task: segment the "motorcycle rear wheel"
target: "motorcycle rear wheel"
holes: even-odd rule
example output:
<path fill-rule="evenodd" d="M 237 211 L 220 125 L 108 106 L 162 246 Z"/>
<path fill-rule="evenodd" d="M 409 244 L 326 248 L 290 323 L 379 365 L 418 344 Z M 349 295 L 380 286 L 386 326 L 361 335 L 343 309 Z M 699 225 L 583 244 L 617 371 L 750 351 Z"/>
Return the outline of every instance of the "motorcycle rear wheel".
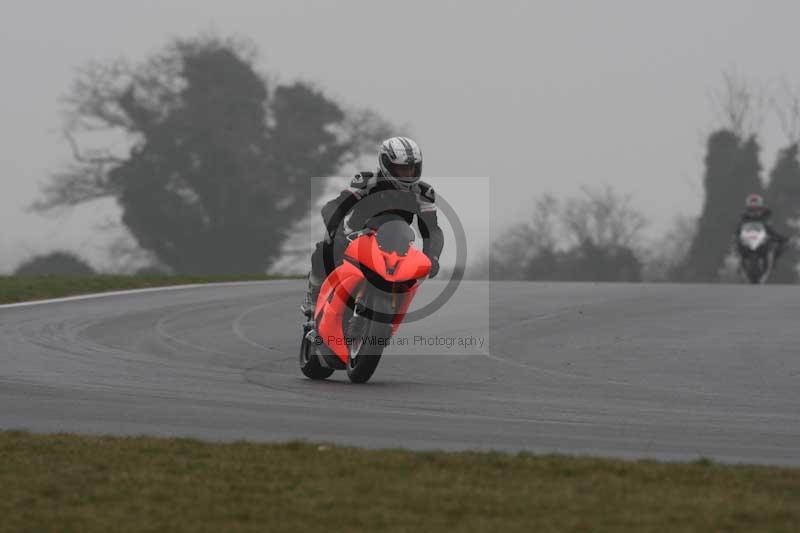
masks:
<path fill-rule="evenodd" d="M 305 376 L 313 380 L 320 380 L 328 378 L 334 373 L 333 369 L 326 368 L 321 365 L 318 359 L 315 348 L 304 333 L 301 343 L 299 358 L 299 363 L 301 371 Z"/>

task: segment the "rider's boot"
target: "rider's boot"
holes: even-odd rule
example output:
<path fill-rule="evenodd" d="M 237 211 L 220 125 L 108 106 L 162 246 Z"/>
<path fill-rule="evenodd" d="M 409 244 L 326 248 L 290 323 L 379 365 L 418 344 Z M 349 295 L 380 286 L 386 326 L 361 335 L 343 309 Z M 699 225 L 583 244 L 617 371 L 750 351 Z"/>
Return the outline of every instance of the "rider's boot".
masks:
<path fill-rule="evenodd" d="M 308 286 L 305 300 L 304 301 L 301 306 L 301 311 L 309 320 L 313 318 L 314 311 L 316 306 L 316 302 L 320 291 L 321 283 L 316 280 L 312 271 L 308 278 Z"/>

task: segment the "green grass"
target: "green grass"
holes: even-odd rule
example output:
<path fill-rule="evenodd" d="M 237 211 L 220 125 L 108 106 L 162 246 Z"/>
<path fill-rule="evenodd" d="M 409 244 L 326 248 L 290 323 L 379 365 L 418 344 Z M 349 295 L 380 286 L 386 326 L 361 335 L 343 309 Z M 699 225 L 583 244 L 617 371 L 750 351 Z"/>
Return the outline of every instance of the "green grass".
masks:
<path fill-rule="evenodd" d="M 683 464 L 489 453 L 418 453 L 402 451 L 375 451 L 307 444 L 207 443 L 184 439 L 123 438 L 0 432 L 0 531 L 189 531 L 193 532 L 242 531 L 491 531 L 495 533 L 510 531 L 797 531 L 800 524 L 800 469 L 745 466 L 724 466 L 705 461 Z"/>
<path fill-rule="evenodd" d="M 0 276 L 0 304 L 26 301 L 119 290 L 201 283 L 279 279 L 280 277 L 262 275 L 242 276 L 135 276 L 113 275 L 97 275 L 85 277 L 53 276 Z"/>

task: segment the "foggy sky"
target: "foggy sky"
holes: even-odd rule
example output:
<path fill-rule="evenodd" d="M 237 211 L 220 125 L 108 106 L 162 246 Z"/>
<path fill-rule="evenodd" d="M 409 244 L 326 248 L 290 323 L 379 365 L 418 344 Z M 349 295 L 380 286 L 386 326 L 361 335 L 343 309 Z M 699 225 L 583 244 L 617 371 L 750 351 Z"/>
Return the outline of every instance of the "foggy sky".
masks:
<path fill-rule="evenodd" d="M 800 3 L 795 1 L 599 2 L 251 1 L 216 2 L 211 0 L 23 2 L 1 1 L 0 62 L 2 69 L 0 176 L 0 272 L 7 271 L 26 257 L 58 247 L 76 251 L 101 267 L 108 235 L 95 227 L 117 219 L 112 202 L 47 217 L 25 212 L 47 176 L 69 161 L 69 148 L 62 138 L 62 96 L 67 93 L 77 68 L 89 61 L 124 57 L 136 61 L 162 48 L 172 37 L 189 37 L 205 31 L 248 38 L 260 48 L 259 68 L 283 81 L 310 80 L 344 104 L 371 107 L 399 125 L 422 145 L 427 176 L 489 176 L 492 181 L 492 224 L 500 227 L 528 215 L 534 196 L 545 191 L 568 196 L 585 184 L 609 184 L 630 195 L 651 220 L 650 236 L 663 231 L 677 213 L 696 215 L 702 202 L 702 163 L 704 138 L 716 124 L 708 93 L 721 85 L 721 71 L 733 68 L 756 83 L 774 87 L 783 79 L 800 86 L 797 27 L 800 22 Z M 466 224 L 482 225 L 483 215 L 470 219 L 470 210 L 484 211 L 485 199 L 447 182 L 440 191 L 460 207 Z M 762 162 L 768 170 L 784 140 L 774 120 L 768 119 L 762 130 Z"/>

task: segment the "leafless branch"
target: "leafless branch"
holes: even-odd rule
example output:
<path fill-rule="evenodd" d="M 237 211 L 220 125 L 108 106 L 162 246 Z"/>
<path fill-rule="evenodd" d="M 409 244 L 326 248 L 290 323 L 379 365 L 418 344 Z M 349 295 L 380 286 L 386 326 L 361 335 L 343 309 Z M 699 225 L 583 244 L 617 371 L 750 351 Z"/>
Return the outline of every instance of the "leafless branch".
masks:
<path fill-rule="evenodd" d="M 793 87 L 784 79 L 781 85 L 781 92 L 779 96 L 772 99 L 772 107 L 779 120 L 782 130 L 789 144 L 797 144 L 800 140 L 800 89 Z"/>
<path fill-rule="evenodd" d="M 65 131 L 64 136 L 70 146 L 74 159 L 79 162 L 93 164 L 117 164 L 122 163 L 126 160 L 111 155 L 107 150 L 94 150 L 92 155 L 88 155 L 81 151 L 75 136 L 69 131 Z"/>
<path fill-rule="evenodd" d="M 757 133 L 763 125 L 770 102 L 767 92 L 762 88 L 754 89 L 746 79 L 732 70 L 727 70 L 722 73 L 723 85 L 721 89 L 711 94 L 712 104 L 716 107 L 716 111 L 723 126 L 729 129 L 742 138 L 748 137 Z"/>
<path fill-rule="evenodd" d="M 553 250 L 557 247 L 558 231 L 558 223 L 557 219 L 560 207 L 558 200 L 551 193 L 546 193 L 536 200 L 536 202 L 530 229 L 533 239 L 534 249 L 538 251 L 545 250 Z"/>
<path fill-rule="evenodd" d="M 647 223 L 643 214 L 632 207 L 630 196 L 617 195 L 611 187 L 607 186 L 599 190 L 588 188 L 583 189 L 583 197 L 569 200 L 562 214 L 562 221 L 568 237 L 578 244 L 589 244 L 599 247 L 633 247 Z"/>
<path fill-rule="evenodd" d="M 395 127 L 372 110 L 366 109 L 350 109 L 345 112 L 346 119 L 342 127 L 342 140 L 352 147 L 347 154 L 373 153 L 382 139 L 390 137 Z M 344 160 L 343 165 L 352 162 L 352 160 Z"/>
<path fill-rule="evenodd" d="M 55 174 L 50 181 L 42 190 L 42 198 L 31 205 L 32 210 L 42 212 L 61 207 L 68 207 L 104 197 L 110 196 L 112 192 L 107 176 L 106 165 L 102 163 L 86 163 L 78 165 L 74 165 L 65 171 Z"/>

